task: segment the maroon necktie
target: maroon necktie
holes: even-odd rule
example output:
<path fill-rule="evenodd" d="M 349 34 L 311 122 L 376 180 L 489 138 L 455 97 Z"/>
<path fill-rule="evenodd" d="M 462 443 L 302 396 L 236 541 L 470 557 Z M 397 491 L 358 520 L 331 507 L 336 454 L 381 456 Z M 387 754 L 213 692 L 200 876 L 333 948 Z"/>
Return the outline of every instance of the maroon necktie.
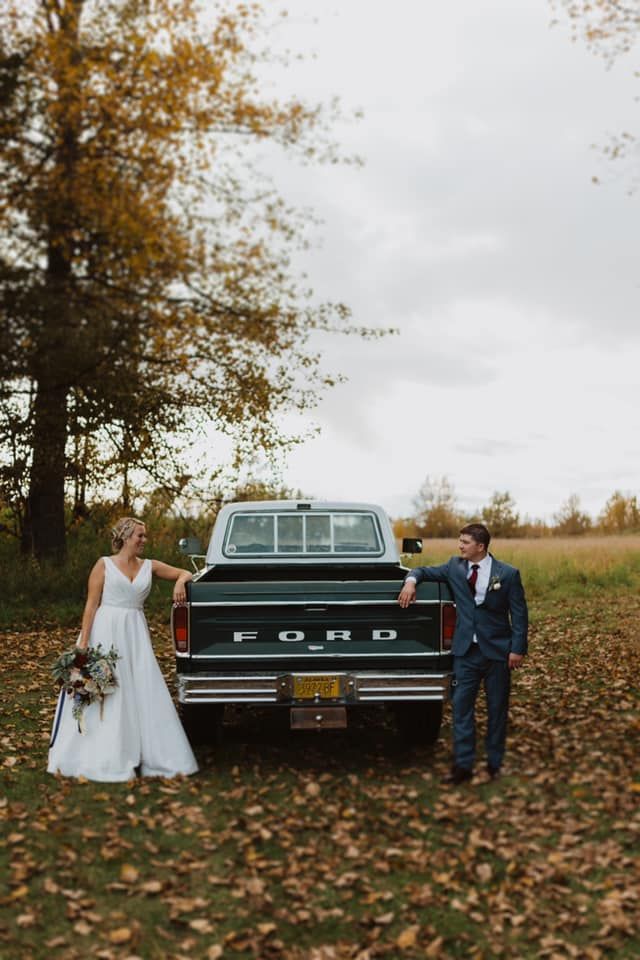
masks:
<path fill-rule="evenodd" d="M 479 564 L 472 564 L 471 569 L 471 573 L 467 580 L 471 593 L 475 598 L 476 588 L 476 583 L 478 575 Z"/>

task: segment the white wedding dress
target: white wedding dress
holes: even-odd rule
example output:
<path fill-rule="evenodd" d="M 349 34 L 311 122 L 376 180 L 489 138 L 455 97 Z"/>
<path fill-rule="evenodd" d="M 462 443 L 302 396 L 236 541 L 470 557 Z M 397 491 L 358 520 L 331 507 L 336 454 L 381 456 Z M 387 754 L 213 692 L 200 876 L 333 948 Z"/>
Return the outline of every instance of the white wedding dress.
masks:
<path fill-rule="evenodd" d="M 143 609 L 144 602 L 151 588 L 152 562 L 145 559 L 133 583 L 116 565 L 110 557 L 104 557 L 105 577 L 101 603 L 96 612 L 89 640 L 89 646 L 101 645 L 104 652 L 115 646 L 119 656 L 115 669 L 118 687 L 104 698 L 102 716 L 99 702 L 94 702 L 84 711 L 85 733 L 79 733 L 77 721 L 73 718 L 71 699 L 61 695 L 54 723 L 47 769 L 50 773 L 107 782 L 127 781 L 139 773 L 143 776 L 169 777 L 197 772 L 198 766 L 155 657 Z"/>

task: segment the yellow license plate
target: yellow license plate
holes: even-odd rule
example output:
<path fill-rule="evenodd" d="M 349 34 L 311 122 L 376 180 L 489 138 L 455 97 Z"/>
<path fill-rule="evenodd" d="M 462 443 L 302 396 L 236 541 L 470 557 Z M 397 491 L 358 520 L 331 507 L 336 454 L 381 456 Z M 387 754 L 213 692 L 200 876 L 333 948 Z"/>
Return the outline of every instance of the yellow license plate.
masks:
<path fill-rule="evenodd" d="M 340 697 L 340 678 L 336 676 L 319 675 L 317 676 L 294 676 L 293 681 L 293 695 L 294 699 L 334 699 Z"/>

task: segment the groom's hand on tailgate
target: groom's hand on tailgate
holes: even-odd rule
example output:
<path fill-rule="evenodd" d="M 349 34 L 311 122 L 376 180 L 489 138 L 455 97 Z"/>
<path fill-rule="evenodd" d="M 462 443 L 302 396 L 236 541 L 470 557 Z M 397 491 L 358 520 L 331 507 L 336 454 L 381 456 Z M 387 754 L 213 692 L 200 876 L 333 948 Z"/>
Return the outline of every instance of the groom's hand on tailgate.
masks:
<path fill-rule="evenodd" d="M 408 579 L 405 583 L 398 597 L 398 601 L 401 607 L 405 608 L 415 601 L 416 589 L 416 582 L 412 579 Z"/>

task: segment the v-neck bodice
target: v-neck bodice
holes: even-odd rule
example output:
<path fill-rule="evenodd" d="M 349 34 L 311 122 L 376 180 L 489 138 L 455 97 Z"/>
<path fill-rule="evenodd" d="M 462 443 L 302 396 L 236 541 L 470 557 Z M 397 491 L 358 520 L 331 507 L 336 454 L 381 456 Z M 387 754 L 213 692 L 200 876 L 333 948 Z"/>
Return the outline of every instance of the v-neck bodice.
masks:
<path fill-rule="evenodd" d="M 148 558 L 144 560 L 133 582 L 119 568 L 112 557 L 104 557 L 105 579 L 101 601 L 102 605 L 143 610 L 144 602 L 150 591 L 152 576 L 151 562 Z"/>

